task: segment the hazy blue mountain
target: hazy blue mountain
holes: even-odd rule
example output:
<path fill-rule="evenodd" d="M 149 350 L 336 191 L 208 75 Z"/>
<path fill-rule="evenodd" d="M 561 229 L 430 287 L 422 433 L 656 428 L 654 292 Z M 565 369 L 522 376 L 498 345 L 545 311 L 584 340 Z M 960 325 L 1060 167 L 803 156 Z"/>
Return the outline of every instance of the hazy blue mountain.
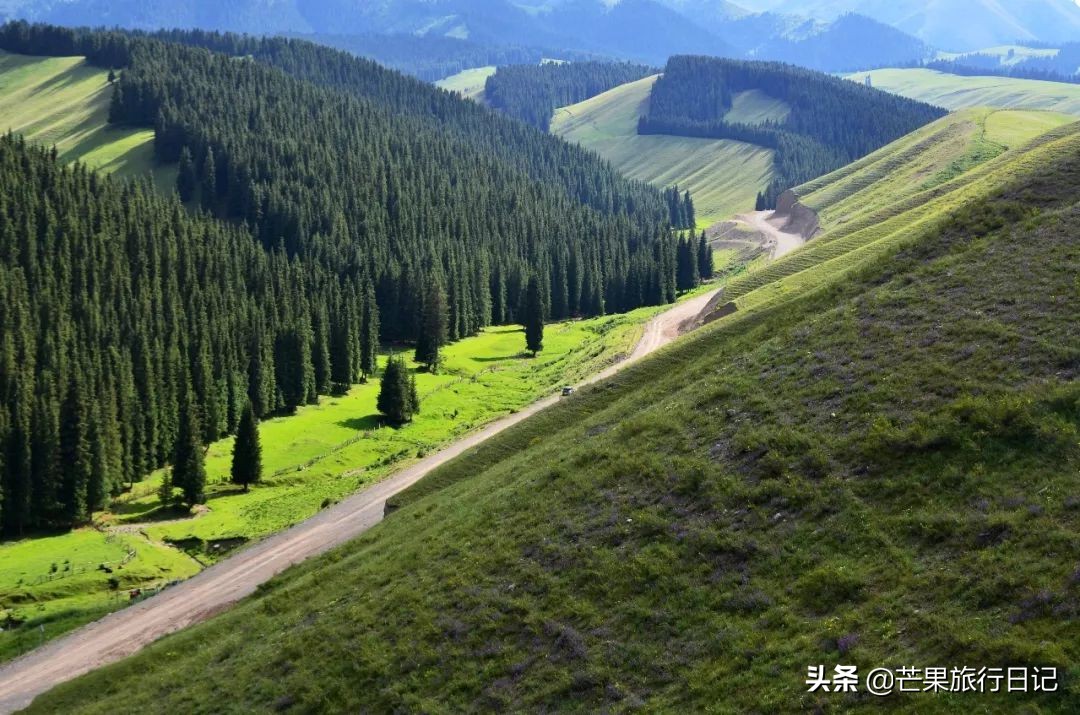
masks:
<path fill-rule="evenodd" d="M 1080 36 L 1080 6 L 1073 0 L 740 0 L 741 4 L 751 10 L 800 14 L 827 20 L 848 12 L 855 12 L 872 17 L 916 36 L 932 45 L 945 49 L 968 50 L 1025 40 L 1060 41 L 1074 40 Z"/>
<path fill-rule="evenodd" d="M 934 0 L 927 2 L 884 0 L 865 0 L 859 11 L 879 19 L 915 35 L 942 49 L 967 50 L 1024 40 L 1065 41 L 1080 39 L 1080 7 L 1072 0 Z"/>
<path fill-rule="evenodd" d="M 664 5 L 688 17 L 706 29 L 711 29 L 727 21 L 755 14 L 741 6 L 724 0 L 658 0 Z"/>
<path fill-rule="evenodd" d="M 864 67 L 896 66 L 927 58 L 932 52 L 929 46 L 917 38 L 891 26 L 861 15 L 849 14 L 802 35 L 798 31 L 768 39 L 750 51 L 750 55 L 758 58 L 782 61 L 828 72 L 853 70 Z"/>
<path fill-rule="evenodd" d="M 705 27 L 733 47 L 738 55 L 749 58 L 777 60 L 829 72 L 909 63 L 927 58 L 932 52 L 923 41 L 891 26 L 866 17 L 850 14 L 828 21 L 801 16 L 766 12 L 712 16 Z M 708 5 L 707 0 L 665 0 L 679 3 L 689 12 L 697 5 Z"/>
<path fill-rule="evenodd" d="M 489 47 L 541 47 L 662 64 L 672 54 L 695 54 L 773 58 L 828 71 L 879 66 L 921 60 L 926 54 L 924 44 L 943 49 L 967 50 L 1021 40 L 1063 41 L 1080 37 L 1080 7 L 1072 0 L 875 0 L 639 0 L 187 0 L 0 0 L 0 17 L 19 17 L 68 25 L 114 25 L 139 28 L 192 27 L 263 34 L 406 35 L 427 38 L 454 38 Z M 846 18 L 852 12 L 864 19 Z"/>
<path fill-rule="evenodd" d="M 399 34 L 463 39 L 482 44 L 550 47 L 609 54 L 661 63 L 672 54 L 691 52 L 724 55 L 727 49 L 721 41 L 688 17 L 653 0 L 623 0 L 614 4 L 600 0 L 225 0 L 191 0 L 183 3 L 172 0 L 0 0 L 0 16 L 17 17 L 69 25 L 113 25 L 136 28 L 187 27 L 255 33 L 324 33 L 340 35 Z"/>

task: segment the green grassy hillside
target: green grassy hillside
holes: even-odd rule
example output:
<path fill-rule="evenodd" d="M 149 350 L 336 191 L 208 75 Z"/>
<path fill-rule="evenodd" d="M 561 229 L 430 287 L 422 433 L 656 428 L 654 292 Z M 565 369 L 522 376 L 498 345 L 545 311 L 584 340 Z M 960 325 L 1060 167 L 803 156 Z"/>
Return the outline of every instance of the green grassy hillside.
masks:
<path fill-rule="evenodd" d="M 1080 85 L 1003 77 L 970 77 L 954 75 L 923 69 L 883 69 L 849 74 L 848 78 L 861 83 L 869 73 L 874 87 L 953 110 L 981 106 L 1008 108 L 1050 110 L 1080 116 Z"/>
<path fill-rule="evenodd" d="M 931 204 L 937 219 L 908 219 L 903 238 L 866 255 L 855 267 L 822 275 L 794 301 L 762 301 L 500 435 L 436 473 L 437 491 L 420 486 L 383 524 L 343 548 L 291 570 L 225 615 L 153 645 L 139 655 L 58 688 L 35 702 L 32 713 L 167 710 L 441 712 L 479 711 L 826 712 L 838 711 L 1067 713 L 1080 711 L 1080 335 L 1075 317 L 1080 311 L 1080 124 L 1057 129 L 1028 148 L 1010 150 L 967 170 L 966 190 L 954 187 L 932 146 L 962 159 L 986 122 L 971 114 L 964 122 L 939 123 L 813 187 L 807 195 L 831 224 L 879 222 Z M 873 700 L 860 693 L 807 693 L 807 665 L 875 667 L 1042 666 L 1060 669 L 1057 692 L 907 693 Z M 920 156 L 931 161 L 918 186 L 888 202 L 873 186 L 874 166 L 884 160 L 915 168 Z M 876 207 L 839 213 L 842 202 L 862 190 Z"/>
<path fill-rule="evenodd" d="M 736 93 L 732 100 L 732 106 L 723 119 L 731 123 L 760 124 L 769 121 L 780 123 L 786 120 L 790 114 L 791 108 L 782 100 L 772 97 L 760 90 L 751 90 Z"/>
<path fill-rule="evenodd" d="M 591 149 L 610 161 L 625 175 L 661 186 L 676 184 L 690 191 L 694 199 L 699 226 L 704 227 L 742 211 L 753 209 L 756 195 L 769 183 L 773 173 L 773 151 L 741 142 L 666 136 L 638 136 L 637 119 L 645 112 L 651 87 L 656 78 L 650 77 L 620 87 L 575 105 L 557 110 L 551 126 L 552 133 Z M 737 98 L 733 110 L 745 122 L 784 118 L 787 106 L 758 92 L 749 92 Z"/>
<path fill-rule="evenodd" d="M 0 544 L 0 623 L 4 624 L 0 638 L 0 661 L 6 660 L 129 603 L 129 588 L 154 589 L 172 581 L 187 578 L 202 570 L 198 562 L 177 550 L 148 539 L 136 529 L 124 532 L 110 533 L 88 527 L 53 536 L 27 538 Z"/>
<path fill-rule="evenodd" d="M 107 125 L 109 101 L 111 94 L 106 71 L 89 66 L 82 57 L 55 58 L 22 56 L 0 51 L 0 131 L 12 130 L 35 143 L 56 147 L 63 161 L 79 160 L 90 166 L 127 178 L 151 174 L 158 187 L 172 191 L 176 171 L 165 167 L 155 167 L 153 156 L 153 130 L 112 128 Z"/>
<path fill-rule="evenodd" d="M 1031 171 L 1057 156 L 1065 137 L 1071 137 L 1076 127 L 1074 119 L 1065 115 L 1041 112 L 976 109 L 954 113 L 840 170 L 795 189 L 802 203 L 817 212 L 823 231 L 807 245 L 768 266 L 735 279 L 725 290 L 725 298 L 745 311 L 775 302 L 784 302 L 814 290 L 837 275 L 858 270 L 912 240 L 919 230 L 939 226 L 951 212 L 1012 181 L 1018 171 Z"/>
<path fill-rule="evenodd" d="M 483 102 L 486 80 L 496 72 L 496 66 L 489 66 L 477 68 L 468 69 L 436 82 L 435 85 L 449 91 L 458 93 L 467 98 Z"/>

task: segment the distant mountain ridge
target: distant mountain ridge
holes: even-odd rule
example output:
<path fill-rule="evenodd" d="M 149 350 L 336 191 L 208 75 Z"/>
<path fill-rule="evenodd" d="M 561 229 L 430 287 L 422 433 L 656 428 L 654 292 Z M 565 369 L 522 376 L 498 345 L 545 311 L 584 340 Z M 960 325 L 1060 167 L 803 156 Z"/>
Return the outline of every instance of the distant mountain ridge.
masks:
<path fill-rule="evenodd" d="M 657 62 L 675 53 L 689 51 L 717 54 L 728 52 L 723 42 L 683 15 L 652 0 L 625 0 L 613 5 L 600 0 L 534 0 L 530 3 L 517 3 L 510 0 L 322 0 L 316 3 L 291 0 L 198 0 L 180 4 L 167 0 L 2 0 L 0 18 L 19 18 L 75 26 L 117 26 L 142 29 L 193 28 L 263 34 L 287 33 L 352 34 L 408 34 L 469 40 L 477 43 L 564 48 Z"/>
<path fill-rule="evenodd" d="M 964 51 L 1019 41 L 1044 41 L 1055 42 L 1073 40 L 1080 36 L 1080 6 L 1071 0 L 921 0 L 745 0 L 740 4 L 755 12 L 767 11 L 800 15 L 829 20 L 849 11 L 863 14 L 896 27 L 942 49 Z"/>
<path fill-rule="evenodd" d="M 117 26 L 142 29 L 193 28 L 263 34 L 415 36 L 439 41 L 456 40 L 472 43 L 460 56 L 477 57 L 477 47 L 541 47 L 662 65 L 671 55 L 686 54 L 783 60 L 825 71 L 842 71 L 922 60 L 928 52 L 920 41 L 886 25 L 867 19 L 842 18 L 828 22 L 789 15 L 754 13 L 740 5 L 720 0 L 323 0 L 314 3 L 296 0 L 192 0 L 183 4 L 167 0 L 0 0 L 0 19 L 17 18 L 75 26 Z M 430 71 L 430 51 L 417 49 L 423 56 L 422 70 Z M 416 69 L 400 62 L 394 65 L 415 73 Z"/>

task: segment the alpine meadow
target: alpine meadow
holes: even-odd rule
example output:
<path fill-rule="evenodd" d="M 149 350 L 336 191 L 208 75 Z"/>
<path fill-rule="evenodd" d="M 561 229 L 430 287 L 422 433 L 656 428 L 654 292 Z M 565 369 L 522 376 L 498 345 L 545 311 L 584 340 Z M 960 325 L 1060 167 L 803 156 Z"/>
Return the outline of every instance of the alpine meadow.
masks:
<path fill-rule="evenodd" d="M 0 715 L 11 713 L 959 713 L 1066 715 L 1080 711 L 1080 45 L 1080 4 L 1067 0 L 843 0 L 274 0 L 6 0 L 0 3 Z"/>

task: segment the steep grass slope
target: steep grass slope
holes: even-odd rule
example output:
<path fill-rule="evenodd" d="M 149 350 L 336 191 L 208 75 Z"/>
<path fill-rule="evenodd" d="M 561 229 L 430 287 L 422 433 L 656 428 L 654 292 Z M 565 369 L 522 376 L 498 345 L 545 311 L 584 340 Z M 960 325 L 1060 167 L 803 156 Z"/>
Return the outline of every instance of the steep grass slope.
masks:
<path fill-rule="evenodd" d="M 954 110 L 980 106 L 1008 108 L 1050 110 L 1080 116 L 1080 85 L 1063 83 L 1002 77 L 970 77 L 948 74 L 926 69 L 883 69 L 847 75 L 849 79 L 862 83 L 869 74 L 873 87 Z"/>
<path fill-rule="evenodd" d="M 941 212 L 940 222 L 911 224 L 906 242 L 819 283 L 799 300 L 736 313 L 606 383 L 584 391 L 447 465 L 432 487 L 417 489 L 386 522 L 348 546 L 294 569 L 227 614 L 154 645 L 138 656 L 58 688 L 35 703 L 31 712 L 200 711 L 578 711 L 747 712 L 834 711 L 1067 713 L 1080 709 L 1080 505 L 1076 498 L 1080 465 L 1080 291 L 1080 131 L 1074 124 L 1026 152 L 999 156 L 1002 181 Z M 806 692 L 807 665 L 876 667 L 1044 666 L 1059 668 L 1057 692 L 907 693 L 873 700 L 859 693 Z"/>
<path fill-rule="evenodd" d="M 111 128 L 107 123 L 111 92 L 106 71 L 89 66 L 82 57 L 32 57 L 0 51 L 0 131 L 12 130 L 35 143 L 56 147 L 62 161 L 83 161 L 89 166 L 126 178 L 152 175 L 159 188 L 171 190 L 175 179 L 175 170 L 155 165 L 153 155 L 153 130 Z"/>
<path fill-rule="evenodd" d="M 773 151 L 742 142 L 667 136 L 641 136 L 637 134 L 638 117 L 647 112 L 650 90 L 657 77 L 653 76 L 617 88 L 580 103 L 557 110 L 551 125 L 552 133 L 597 152 L 629 177 L 662 186 L 677 185 L 690 191 L 694 199 L 699 226 L 704 227 L 742 211 L 752 209 L 758 192 L 768 185 L 773 173 Z M 737 98 L 732 111 L 737 111 L 741 121 L 781 119 L 786 115 L 787 106 L 760 93 L 747 93 Z"/>
<path fill-rule="evenodd" d="M 434 84 L 439 87 L 457 93 L 467 98 L 482 102 L 484 98 L 485 85 L 487 78 L 494 74 L 497 69 L 494 65 L 465 70 L 440 80 Z"/>
<path fill-rule="evenodd" d="M 856 270 L 907 243 L 921 230 L 940 226 L 952 212 L 1012 181 L 1018 172 L 1035 170 L 1041 162 L 1054 160 L 1079 126 L 1067 115 L 1040 112 L 976 109 L 954 113 L 840 170 L 795 189 L 799 202 L 817 212 L 823 231 L 806 246 L 764 268 L 737 278 L 725 290 L 724 298 L 746 311 L 773 302 L 790 301 L 840 274 Z"/>

